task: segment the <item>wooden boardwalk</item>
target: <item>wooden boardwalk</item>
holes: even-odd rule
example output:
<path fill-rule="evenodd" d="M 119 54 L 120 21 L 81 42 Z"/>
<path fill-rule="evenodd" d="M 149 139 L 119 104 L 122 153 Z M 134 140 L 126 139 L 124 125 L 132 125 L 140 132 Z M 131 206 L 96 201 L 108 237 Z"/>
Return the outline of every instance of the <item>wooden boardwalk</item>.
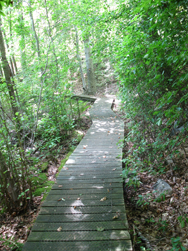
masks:
<path fill-rule="evenodd" d="M 27 242 L 24 246 L 22 251 L 63 251 L 86 251 L 131 251 L 132 249 L 126 216 L 124 203 L 123 192 L 120 174 L 122 170 L 121 157 L 121 150 L 116 144 L 119 140 L 123 138 L 124 131 L 123 122 L 111 111 L 110 106 L 113 99 L 97 99 L 90 113 L 93 121 L 92 125 L 83 139 L 70 157 L 61 171 L 53 188 L 42 205 L 40 212 L 29 236 Z"/>

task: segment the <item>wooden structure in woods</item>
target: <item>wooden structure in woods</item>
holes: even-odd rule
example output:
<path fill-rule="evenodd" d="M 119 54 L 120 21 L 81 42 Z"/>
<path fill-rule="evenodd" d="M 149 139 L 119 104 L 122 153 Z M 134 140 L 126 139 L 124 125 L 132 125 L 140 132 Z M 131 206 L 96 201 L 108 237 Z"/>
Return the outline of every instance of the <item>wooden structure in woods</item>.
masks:
<path fill-rule="evenodd" d="M 110 108 L 113 99 L 97 99 L 90 113 L 93 121 L 93 124 L 83 139 L 70 157 L 61 171 L 54 186 L 44 202 L 26 244 L 24 246 L 23 251 L 47 251 L 51 250 L 58 251 L 67 250 L 76 251 L 131 251 L 132 249 L 126 216 L 121 178 L 122 167 L 121 158 L 122 150 L 117 145 L 118 141 L 124 137 L 124 129 L 123 122 L 117 118 Z"/>
<path fill-rule="evenodd" d="M 84 101 L 93 102 L 94 103 L 95 102 L 97 98 L 93 96 L 94 97 L 82 94 L 78 95 L 74 94 L 75 95 L 71 96 L 71 99 L 81 100 Z"/>

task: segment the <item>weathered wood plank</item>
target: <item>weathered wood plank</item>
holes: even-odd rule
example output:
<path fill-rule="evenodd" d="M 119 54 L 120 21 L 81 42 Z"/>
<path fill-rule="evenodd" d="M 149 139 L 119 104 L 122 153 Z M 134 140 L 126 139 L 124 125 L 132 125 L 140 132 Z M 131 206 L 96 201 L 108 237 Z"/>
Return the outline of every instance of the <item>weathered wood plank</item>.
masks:
<path fill-rule="evenodd" d="M 39 214 L 37 218 L 36 222 L 51 222 L 55 223 L 72 222 L 80 222 L 84 221 L 86 222 L 105 221 L 113 221 L 113 217 L 117 214 L 113 213 L 105 213 L 95 214 L 91 214 L 87 213 L 89 214 L 76 214 L 58 215 L 43 215 Z M 118 219 L 115 219 L 115 221 L 121 221 L 126 222 L 127 219 L 126 218 L 125 214 L 120 214 L 119 216 L 118 214 Z"/>
<path fill-rule="evenodd" d="M 71 250 L 80 251 L 127 251 L 132 251 L 132 245 L 130 240 L 115 240 L 111 241 L 109 240 L 105 241 L 101 240 L 99 241 L 80 241 L 76 241 L 70 242 L 72 241 L 63 242 L 57 241 L 59 242 L 27 242 L 22 251 L 67 251 Z"/>
<path fill-rule="evenodd" d="M 84 189 L 84 190 L 92 188 L 100 189 L 104 188 L 107 189 L 112 187 L 115 188 L 119 187 L 121 189 L 123 186 L 123 184 L 119 182 L 115 183 L 114 181 L 114 183 L 110 183 L 96 184 L 84 184 L 80 183 L 80 184 L 75 183 L 73 187 L 73 189 Z M 64 183 L 61 185 L 55 184 L 53 185 L 52 190 L 65 190 L 70 189 L 70 187 L 69 183 Z"/>
<path fill-rule="evenodd" d="M 112 206 L 124 205 L 124 200 L 123 198 L 119 199 L 111 199 L 107 197 L 107 200 L 103 201 L 100 201 L 100 199 L 94 200 L 93 198 L 92 201 L 89 197 L 89 199 L 83 199 L 79 200 L 71 198 L 66 197 L 65 201 L 61 200 L 60 201 L 56 200 L 51 200 L 53 199 L 53 195 L 50 201 L 46 200 L 45 200 L 42 205 L 45 206 L 63 207 L 63 206 L 67 207 L 68 206 L 94 206 L 98 207 L 103 206 L 109 206 L 114 205 Z M 64 198 L 63 196 L 60 196 L 59 199 Z"/>
<path fill-rule="evenodd" d="M 129 240 L 130 238 L 129 232 L 125 230 L 115 230 L 111 231 L 103 231 L 102 234 L 98 231 L 77 231 L 71 232 L 73 231 L 67 232 L 32 232 L 30 236 L 30 241 L 41 241 L 39 240 L 48 241 L 84 241 L 103 240 L 101 241 L 108 240 Z"/>
<path fill-rule="evenodd" d="M 101 194 L 83 194 L 79 193 L 75 194 L 66 194 L 62 192 L 62 194 L 56 195 L 52 194 L 52 195 L 50 194 L 47 196 L 46 201 L 59 200 L 62 198 L 65 200 L 71 200 L 69 199 L 76 201 L 74 200 L 79 200 L 83 202 L 85 202 L 85 200 L 98 200 L 101 202 L 103 202 L 104 201 L 100 201 L 102 197 L 107 197 L 107 200 L 110 199 L 114 201 L 115 200 L 123 199 L 123 197 L 122 193 L 113 194 L 109 193 L 107 191 Z"/>
<path fill-rule="evenodd" d="M 60 176 L 57 177 L 57 182 L 59 185 L 58 181 L 61 181 L 63 185 L 63 182 L 69 182 L 70 184 L 79 183 L 84 183 L 82 184 L 91 183 L 89 184 L 93 183 L 95 184 L 104 183 L 110 183 L 114 182 L 116 183 L 121 181 L 121 179 L 119 178 L 99 178 L 87 179 L 89 180 L 85 179 L 86 180 L 82 179 L 78 179 L 74 180 L 76 179 L 67 178 Z"/>
<path fill-rule="evenodd" d="M 92 207 L 79 206 L 77 207 L 73 206 L 65 207 L 45 207 L 43 206 L 40 211 L 40 214 L 43 215 L 48 214 L 46 215 L 59 214 L 86 214 L 91 213 L 89 214 L 104 213 L 125 213 L 125 207 L 121 205 L 119 206 L 110 206 Z"/>
<path fill-rule="evenodd" d="M 95 102 L 97 98 L 95 97 L 90 96 L 82 94 L 77 95 L 79 94 L 75 94 L 71 96 L 71 99 L 79 100 L 91 102 Z"/>
<path fill-rule="evenodd" d="M 67 164 L 67 162 L 64 166 L 64 167 L 69 168 L 79 168 L 80 171 L 81 169 L 88 170 L 93 170 L 91 169 L 96 170 L 94 169 L 98 170 L 101 170 L 106 171 L 107 168 L 111 169 L 118 168 L 119 170 L 122 169 L 122 163 L 118 162 L 117 163 L 111 162 L 105 162 L 101 164 L 102 163 L 96 163 L 94 162 L 89 164 L 85 163 L 76 163 L 70 164 L 72 163 Z"/>
<path fill-rule="evenodd" d="M 121 160 L 119 159 L 112 159 L 114 160 L 106 159 L 86 159 L 82 158 L 84 159 L 80 159 L 74 160 L 76 159 L 69 158 L 69 160 L 65 163 L 68 164 L 83 164 L 81 165 L 85 164 L 89 165 L 93 163 L 97 163 L 101 164 L 106 163 L 110 163 L 116 165 L 118 162 L 121 163 Z"/>
<path fill-rule="evenodd" d="M 58 176 L 58 179 L 69 180 L 86 180 L 101 179 L 116 179 L 120 177 L 120 174 L 115 174 L 117 173 L 110 174 L 106 173 L 106 175 L 104 174 L 102 175 L 98 174 L 100 175 L 95 174 L 85 175 L 78 175 L 72 176 L 74 175 L 68 175 L 70 176 L 64 175 Z"/>
<path fill-rule="evenodd" d="M 64 190 L 54 190 L 54 189 L 49 192 L 49 196 L 52 195 L 76 195 L 74 194 L 78 195 L 79 194 L 86 195 L 90 194 L 88 195 L 94 194 L 92 195 L 101 194 L 101 196 L 104 194 L 122 194 L 122 193 L 121 189 L 117 188 L 113 188 L 105 189 L 107 188 L 103 189 L 105 188 L 99 189 L 80 189 L 82 190 L 78 189 L 74 189 L 73 187 L 68 188 L 70 189 Z"/>
<path fill-rule="evenodd" d="M 93 169 L 87 170 L 83 169 L 85 168 L 81 169 L 73 168 L 72 169 L 64 170 L 60 172 L 58 176 L 69 176 L 73 175 L 73 176 L 77 175 L 79 176 L 96 175 L 105 175 L 107 173 L 104 169 L 94 170 Z M 120 175 L 122 174 L 122 170 L 119 169 L 119 170 L 116 168 L 112 168 L 114 169 L 109 168 L 108 171 L 108 176 L 109 175 L 113 174 Z"/>
<path fill-rule="evenodd" d="M 96 231 L 98 226 L 99 227 L 104 228 L 104 230 L 115 230 L 128 229 L 128 224 L 126 220 L 126 222 L 116 221 L 112 221 L 104 222 L 106 221 L 100 222 L 102 221 L 97 221 L 95 222 L 82 222 L 82 224 L 80 224 L 80 222 L 65 223 L 65 221 L 62 225 L 61 223 L 62 231 L 72 231 L 74 228 L 74 231 Z M 36 222 L 33 227 L 31 232 L 48 231 L 50 232 L 55 231 L 55 233 L 60 226 L 60 224 L 58 223 L 38 223 Z"/>

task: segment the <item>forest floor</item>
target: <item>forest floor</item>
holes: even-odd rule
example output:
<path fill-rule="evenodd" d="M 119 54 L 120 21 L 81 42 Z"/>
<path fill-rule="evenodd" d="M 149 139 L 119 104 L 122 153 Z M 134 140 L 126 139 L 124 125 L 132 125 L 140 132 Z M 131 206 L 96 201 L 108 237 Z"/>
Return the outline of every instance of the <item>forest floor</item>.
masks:
<path fill-rule="evenodd" d="M 165 172 L 162 174 L 153 174 L 146 171 L 136 174 L 140 182 L 140 186 L 136 188 L 133 186 L 127 186 L 124 182 L 124 193 L 126 209 L 130 232 L 132 239 L 134 251 L 146 250 L 155 251 L 161 251 L 168 250 L 175 251 L 188 250 L 188 224 L 187 220 L 188 206 L 188 180 L 187 165 L 186 161 L 188 156 L 185 156 L 177 162 L 179 169 L 173 170 L 172 166 L 168 165 L 165 166 Z M 22 250 L 18 247 L 26 241 L 34 221 L 38 214 L 43 196 L 43 195 L 34 197 L 34 204 L 32 208 L 24 214 L 20 215 L 1 214 L 0 217 L 0 250 L 6 251 L 15 250 Z M 152 187 L 159 178 L 164 180 L 173 188 L 173 192 L 170 196 L 165 196 L 162 200 L 157 202 L 152 194 Z M 71 145 L 73 141 L 70 138 L 70 142 L 64 142 L 62 150 L 62 154 L 54 163 L 51 159 L 46 175 L 48 176 L 48 180 L 54 180 L 62 161 L 68 153 Z M 114 98 L 117 92 L 117 87 L 116 83 L 109 83 L 103 87 L 97 88 L 98 91 L 96 96 L 101 97 L 105 95 L 112 95 Z M 84 134 L 90 126 L 91 122 L 87 117 L 83 117 L 82 126 L 81 128 L 77 128 Z M 128 133 L 126 117 L 117 107 L 115 111 L 125 122 L 125 133 Z M 74 92 L 78 94 L 82 93 L 82 87 L 77 84 L 77 88 Z M 126 145 L 123 150 L 125 157 L 130 146 Z"/>
<path fill-rule="evenodd" d="M 125 180 L 124 187 L 124 195 L 128 221 L 129 223 L 130 233 L 132 237 L 132 241 L 135 251 L 139 250 L 162 251 L 184 251 L 188 250 L 188 178 L 187 163 L 188 153 L 180 159 L 174 159 L 174 162 L 178 168 L 174 168 L 171 164 L 164 164 L 164 172 L 161 174 L 148 171 L 143 171 L 136 174 L 136 178 L 139 182 L 139 186 L 135 187 L 134 185 L 130 186 L 126 185 L 127 180 Z M 165 181 L 172 187 L 172 193 L 168 195 L 163 196 L 157 201 L 153 191 L 153 185 L 160 179 Z M 126 156 L 130 146 L 127 144 L 124 149 L 124 156 Z M 125 133 L 128 133 L 127 129 L 125 121 Z"/>

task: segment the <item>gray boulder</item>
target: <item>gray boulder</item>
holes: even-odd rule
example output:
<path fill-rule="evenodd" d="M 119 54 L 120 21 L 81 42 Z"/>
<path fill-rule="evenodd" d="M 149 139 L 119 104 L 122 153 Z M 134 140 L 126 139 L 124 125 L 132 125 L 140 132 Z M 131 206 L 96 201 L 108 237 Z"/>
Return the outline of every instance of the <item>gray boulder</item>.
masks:
<path fill-rule="evenodd" d="M 164 195 L 170 194 L 172 193 L 172 189 L 168 183 L 161 179 L 159 179 L 153 186 L 153 191 L 156 195 L 156 197 L 160 196 L 162 194 L 166 194 Z"/>

